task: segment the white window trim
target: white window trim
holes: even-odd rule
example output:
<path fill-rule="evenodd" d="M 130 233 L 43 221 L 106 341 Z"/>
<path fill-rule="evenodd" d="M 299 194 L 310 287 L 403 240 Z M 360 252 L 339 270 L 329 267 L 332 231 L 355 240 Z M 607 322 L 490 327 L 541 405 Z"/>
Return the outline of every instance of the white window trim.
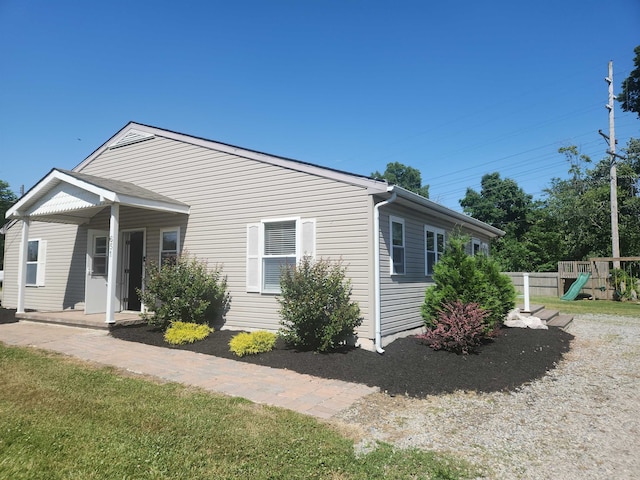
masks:
<path fill-rule="evenodd" d="M 484 242 L 480 239 L 475 237 L 473 237 L 471 241 L 471 250 L 470 254 L 473 256 L 476 254 L 475 249 L 476 244 L 478 247 L 478 252 L 487 255 L 489 255 L 489 247 L 488 243 Z"/>
<path fill-rule="evenodd" d="M 177 231 L 176 252 L 176 257 L 180 256 L 180 248 L 181 234 L 180 227 L 168 227 L 160 229 L 159 236 L 159 251 L 158 256 L 159 254 L 158 260 L 159 258 L 158 266 L 161 267 L 162 265 L 163 242 L 163 234 L 166 232 L 170 232 Z"/>
<path fill-rule="evenodd" d="M 443 240 L 446 244 L 446 232 L 444 229 L 431 226 L 432 225 L 424 225 L 424 256 L 425 264 L 424 262 L 425 272 L 425 276 L 431 276 L 434 274 L 429 272 L 428 258 L 426 246 L 427 232 L 431 232 L 435 234 L 434 237 L 435 259 L 434 266 L 440 259 L 440 254 L 437 249 L 437 235 L 439 234 L 443 235 Z"/>
<path fill-rule="evenodd" d="M 301 236 L 300 217 L 294 217 L 290 218 L 272 219 L 261 220 L 260 237 L 260 251 L 259 249 L 261 275 L 260 276 L 260 285 L 261 293 L 272 294 L 280 294 L 280 288 L 265 288 L 264 271 L 264 260 L 270 258 L 293 258 L 296 265 L 299 261 L 301 248 Z M 264 253 L 265 243 L 265 225 L 272 223 L 284 223 L 286 222 L 294 222 L 295 233 L 296 237 L 295 242 L 295 251 L 293 254 L 283 255 L 267 255 Z"/>
<path fill-rule="evenodd" d="M 37 261 L 29 261 L 25 258 L 25 266 L 31 264 L 31 265 L 36 264 L 36 283 L 26 283 L 25 281 L 25 286 L 30 287 L 41 287 L 45 286 L 45 273 L 46 253 L 47 241 L 40 238 L 30 238 L 27 243 L 38 241 L 38 246 Z"/>
<path fill-rule="evenodd" d="M 402 276 L 406 274 L 406 237 L 405 222 L 404 218 L 393 216 L 389 216 L 389 243 L 390 249 L 389 253 L 390 271 L 390 275 Z M 393 223 L 398 223 L 402 225 L 402 239 L 403 243 L 401 247 L 399 246 L 397 247 L 393 245 Z M 403 272 L 396 272 L 394 268 L 394 250 L 397 248 L 402 248 L 403 252 Z"/>
<path fill-rule="evenodd" d="M 266 294 L 280 294 L 280 289 L 265 289 L 264 285 L 263 270 L 263 264 L 264 258 L 271 258 L 264 254 L 264 247 L 265 225 L 269 223 L 290 222 L 295 222 L 296 228 L 296 250 L 295 255 L 289 255 L 290 258 L 295 258 L 296 265 L 305 254 L 315 260 L 316 242 L 316 219 L 304 219 L 300 217 L 283 217 L 281 218 L 272 218 L 262 219 L 259 223 L 247 224 L 247 231 L 246 283 L 246 292 Z M 252 242 L 256 242 L 255 246 Z"/>

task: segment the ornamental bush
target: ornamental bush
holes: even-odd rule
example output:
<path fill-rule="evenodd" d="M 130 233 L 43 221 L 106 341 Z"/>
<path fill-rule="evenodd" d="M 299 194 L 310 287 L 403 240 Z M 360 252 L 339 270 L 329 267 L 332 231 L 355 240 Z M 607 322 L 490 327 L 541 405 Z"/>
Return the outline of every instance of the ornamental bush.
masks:
<path fill-rule="evenodd" d="M 173 322 L 181 321 L 202 324 L 210 324 L 222 317 L 228 308 L 229 298 L 226 279 L 219 268 L 210 271 L 207 264 L 187 255 L 182 255 L 173 262 L 169 262 L 159 267 L 152 263 L 146 268 L 145 287 L 142 291 L 138 290 L 139 295 L 147 310 L 141 315 L 150 324 L 165 329 Z"/>
<path fill-rule="evenodd" d="M 445 303 L 439 312 L 436 326 L 418 337 L 435 350 L 441 349 L 457 353 L 467 354 L 471 352 L 487 338 L 493 335 L 494 330 L 487 332 L 485 323 L 488 312 L 484 310 L 476 303 L 465 304 L 458 300 L 452 303 Z"/>
<path fill-rule="evenodd" d="M 302 349 L 323 352 L 334 349 L 339 345 L 347 343 L 355 334 L 355 329 L 363 322 L 358 304 L 351 301 L 351 282 L 345 279 L 346 270 L 340 262 L 335 263 L 325 260 L 314 261 L 308 257 L 304 257 L 294 268 L 283 268 L 280 280 L 281 294 L 279 298 L 281 320 L 279 334 L 288 345 Z"/>
<path fill-rule="evenodd" d="M 256 354 L 270 351 L 274 348 L 277 336 L 275 333 L 264 331 L 255 331 L 250 333 L 242 332 L 234 336 L 229 343 L 230 351 L 237 355 L 239 357 L 249 354 Z"/>
<path fill-rule="evenodd" d="M 485 330 L 488 332 L 501 325 L 508 312 L 515 307 L 516 291 L 509 277 L 501 273 L 498 264 L 486 255 L 481 254 L 473 256 L 466 253 L 465 246 L 468 240 L 464 235 L 453 235 L 449 240 L 444 253 L 439 262 L 435 264 L 433 278 L 435 285 L 426 289 L 425 300 L 421 308 L 422 315 L 426 328 L 431 329 L 437 325 L 439 315 L 445 304 L 454 302 L 458 300 L 464 304 L 475 303 L 488 313 L 485 319 Z"/>
<path fill-rule="evenodd" d="M 172 323 L 166 331 L 164 335 L 164 338 L 167 343 L 174 345 L 182 345 L 202 340 L 208 337 L 214 330 L 207 325 L 190 322 L 182 322 L 178 321 Z"/>

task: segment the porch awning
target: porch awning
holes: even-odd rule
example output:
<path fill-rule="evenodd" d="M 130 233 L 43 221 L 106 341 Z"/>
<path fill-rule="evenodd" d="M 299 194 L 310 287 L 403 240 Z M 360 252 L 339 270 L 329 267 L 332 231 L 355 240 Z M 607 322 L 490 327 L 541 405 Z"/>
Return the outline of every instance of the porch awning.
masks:
<path fill-rule="evenodd" d="M 14 205 L 6 212 L 6 218 L 13 219 L 28 217 L 36 221 L 75 224 L 84 224 L 106 206 L 116 203 L 121 205 L 166 212 L 189 214 L 189 205 L 128 182 L 59 169 L 53 169 L 32 188 Z"/>

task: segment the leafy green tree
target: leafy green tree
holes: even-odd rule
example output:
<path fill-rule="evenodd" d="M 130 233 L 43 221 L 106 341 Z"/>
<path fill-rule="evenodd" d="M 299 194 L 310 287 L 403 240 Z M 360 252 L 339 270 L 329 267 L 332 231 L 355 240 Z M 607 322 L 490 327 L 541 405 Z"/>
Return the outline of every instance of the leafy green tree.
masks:
<path fill-rule="evenodd" d="M 5 222 L 5 215 L 7 210 L 16 202 L 17 198 L 15 194 L 11 191 L 7 182 L 0 180 L 0 228 Z M 5 240 L 4 235 L 0 234 L 0 270 L 4 269 L 3 268 L 4 254 L 4 248 Z"/>
<path fill-rule="evenodd" d="M 426 198 L 429 198 L 429 185 L 422 185 L 421 172 L 416 169 L 398 162 L 392 162 L 387 164 L 385 171 L 382 175 L 379 171 L 372 172 L 371 177 L 386 180 L 391 183 L 397 185 L 420 195 Z"/>
<path fill-rule="evenodd" d="M 492 242 L 492 256 L 504 271 L 534 271 L 544 269 L 555 270 L 558 258 L 555 256 L 558 251 L 556 247 L 557 236 L 549 226 L 549 221 L 541 202 L 534 202 L 531 195 L 525 193 L 514 180 L 507 178 L 502 179 L 498 171 L 482 176 L 480 193 L 469 188 L 460 203 L 465 213 L 505 231 L 506 235 Z"/>
<path fill-rule="evenodd" d="M 507 178 L 502 179 L 497 171 L 483 176 L 481 180 L 481 192 L 469 188 L 460 203 L 465 213 L 503 230 L 509 234 L 518 237 L 528 230 L 533 204 L 532 196 L 523 191 L 514 180 Z"/>
<path fill-rule="evenodd" d="M 561 148 L 559 152 L 565 155 L 570 164 L 570 178 L 564 179 L 552 178 L 551 185 L 545 192 L 547 194 L 546 207 L 551 226 L 563 234 L 561 250 L 565 260 L 581 260 L 596 256 L 611 256 L 610 167 L 610 158 L 606 157 L 590 168 L 591 160 L 585 156 L 580 154 L 575 146 Z M 640 141 L 631 138 L 626 148 L 622 150 L 623 158 L 616 159 L 617 163 L 620 249 L 622 256 L 636 255 L 640 250 L 640 202 L 638 179 L 640 172 Z"/>
<path fill-rule="evenodd" d="M 635 69 L 631 71 L 630 75 L 623 81 L 621 93 L 616 97 L 621 104 L 622 110 L 628 112 L 635 112 L 640 119 L 640 45 L 634 49 L 635 56 L 634 61 Z"/>

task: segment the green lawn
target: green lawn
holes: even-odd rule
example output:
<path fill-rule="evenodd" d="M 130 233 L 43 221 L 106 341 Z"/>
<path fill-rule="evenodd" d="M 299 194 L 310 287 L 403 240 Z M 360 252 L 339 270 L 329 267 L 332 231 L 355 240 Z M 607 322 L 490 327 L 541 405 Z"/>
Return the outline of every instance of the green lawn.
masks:
<path fill-rule="evenodd" d="M 561 311 L 561 313 L 574 314 L 603 314 L 627 316 L 636 317 L 640 318 L 640 303 L 634 302 L 620 302 L 609 300 L 595 300 L 579 299 L 572 301 L 563 301 L 559 298 L 555 297 L 531 297 L 530 305 L 544 305 L 548 309 Z M 522 303 L 521 299 L 518 300 Z"/>
<path fill-rule="evenodd" d="M 259 406 L 242 399 L 223 397 L 175 384 L 161 384 L 124 375 L 112 369 L 96 368 L 57 355 L 0 345 L 0 478 L 15 479 L 200 479 L 278 479 L 463 478 L 474 477 L 469 466 L 445 457 L 417 450 L 397 450 L 385 444 L 365 456 L 354 455 L 354 442 L 335 428 L 311 418 L 282 409 Z"/>

